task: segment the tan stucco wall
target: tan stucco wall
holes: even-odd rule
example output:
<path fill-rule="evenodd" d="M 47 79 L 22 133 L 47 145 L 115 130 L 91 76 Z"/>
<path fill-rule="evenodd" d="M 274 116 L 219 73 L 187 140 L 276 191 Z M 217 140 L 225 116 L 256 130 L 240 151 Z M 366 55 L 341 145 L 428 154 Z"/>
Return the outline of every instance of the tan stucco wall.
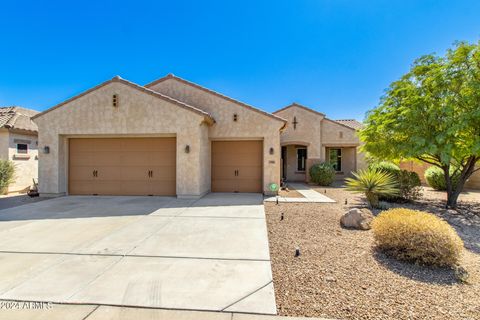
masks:
<path fill-rule="evenodd" d="M 308 158 L 313 159 L 319 159 L 321 156 L 321 123 L 323 116 L 298 107 L 294 106 L 280 111 L 275 114 L 287 120 L 288 120 L 288 125 L 281 135 L 281 145 L 297 144 L 301 144 L 305 143 L 308 144 Z M 293 123 L 295 116 L 298 123 L 295 130 Z"/>
<path fill-rule="evenodd" d="M 36 135 L 23 134 L 15 132 L 9 132 L 6 130 L 0 132 L 0 158 L 6 160 L 13 162 L 15 169 L 14 182 L 9 186 L 8 191 L 9 192 L 23 191 L 29 188 L 33 183 L 33 179 L 38 179 L 38 148 L 37 144 L 38 138 Z M 28 142 L 28 154 L 17 155 L 16 140 L 23 140 L 24 142 Z"/>
<path fill-rule="evenodd" d="M 178 196 L 198 196 L 208 191 L 208 185 L 205 181 L 203 175 L 210 169 L 205 160 L 204 148 L 208 127 L 203 122 L 203 116 L 184 109 L 176 105 L 144 93 L 120 82 L 113 82 L 34 119 L 39 128 L 39 148 L 50 146 L 50 154 L 39 153 L 39 171 L 40 193 L 46 195 L 62 194 L 67 192 L 68 162 L 68 137 L 103 137 L 112 136 L 116 137 L 163 136 L 176 136 L 177 142 L 177 164 L 176 171 Z M 118 94 L 119 107 L 112 107 L 112 94 Z M 190 153 L 185 153 L 185 145 L 190 145 Z"/>
<path fill-rule="evenodd" d="M 9 133 L 7 129 L 0 129 L 0 159 L 7 160 L 9 159 Z"/>
<path fill-rule="evenodd" d="M 233 102 L 217 96 L 195 87 L 183 83 L 174 79 L 167 79 L 149 88 L 150 89 L 162 93 L 199 108 L 211 114 L 216 122 L 213 126 L 209 127 L 209 140 L 263 140 L 264 149 L 263 156 L 264 165 L 263 176 L 264 192 L 269 194 L 268 187 L 270 183 L 279 183 L 280 179 L 280 158 L 281 154 L 280 145 L 280 128 L 284 125 L 283 121 L 275 119 L 261 113 L 252 110 Z M 233 121 L 234 114 L 237 114 L 237 122 Z M 269 153 L 270 148 L 274 149 L 273 155 Z"/>
<path fill-rule="evenodd" d="M 360 141 L 357 134 L 355 130 L 351 129 L 327 119 L 322 120 L 322 143 L 325 145 L 333 145 L 337 146 L 346 145 L 359 145 Z"/>

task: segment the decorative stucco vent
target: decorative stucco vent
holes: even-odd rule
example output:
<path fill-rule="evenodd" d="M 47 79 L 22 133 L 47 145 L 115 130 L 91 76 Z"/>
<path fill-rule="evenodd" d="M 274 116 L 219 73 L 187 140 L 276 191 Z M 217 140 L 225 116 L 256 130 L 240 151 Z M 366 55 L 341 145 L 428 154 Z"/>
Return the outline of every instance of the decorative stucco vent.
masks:
<path fill-rule="evenodd" d="M 113 107 L 117 107 L 118 105 L 118 95 L 116 94 L 115 93 L 112 97 L 112 105 Z"/>

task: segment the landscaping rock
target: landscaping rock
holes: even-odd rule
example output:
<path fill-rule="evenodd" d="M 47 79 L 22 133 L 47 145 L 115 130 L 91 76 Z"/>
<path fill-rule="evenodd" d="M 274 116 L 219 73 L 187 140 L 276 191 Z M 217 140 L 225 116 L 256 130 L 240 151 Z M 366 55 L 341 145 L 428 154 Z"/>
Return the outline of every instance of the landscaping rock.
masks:
<path fill-rule="evenodd" d="M 370 210 L 363 208 L 362 209 L 358 208 L 351 209 L 342 216 L 340 220 L 341 225 L 346 228 L 351 228 L 363 230 L 367 230 L 371 228 L 371 224 L 374 217 Z"/>

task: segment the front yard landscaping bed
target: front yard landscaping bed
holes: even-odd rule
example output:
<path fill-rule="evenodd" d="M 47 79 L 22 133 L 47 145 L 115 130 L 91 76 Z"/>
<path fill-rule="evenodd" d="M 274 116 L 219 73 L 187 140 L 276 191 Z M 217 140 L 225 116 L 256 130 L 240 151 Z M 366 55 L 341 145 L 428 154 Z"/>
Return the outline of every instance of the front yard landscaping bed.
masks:
<path fill-rule="evenodd" d="M 351 208 L 364 206 L 366 200 L 361 196 L 338 187 L 318 187 L 316 190 L 337 201 L 337 203 L 294 203 L 265 203 L 277 307 L 280 315 L 289 316 L 309 316 L 354 319 L 480 319 L 480 193 L 470 193 L 460 198 L 471 202 L 460 202 L 459 211 L 444 209 L 443 193 L 437 193 L 428 189 L 424 190 L 424 198 L 413 203 L 399 204 L 389 204 L 393 207 L 405 207 L 432 212 L 447 220 L 455 228 L 466 245 L 460 265 L 469 272 L 468 284 L 458 282 L 454 270 L 419 266 L 397 261 L 375 250 L 372 231 L 349 230 L 341 228 L 339 221 L 344 212 Z M 300 257 L 295 257 L 295 248 L 300 248 Z M 284 212 L 284 221 L 280 219 Z"/>

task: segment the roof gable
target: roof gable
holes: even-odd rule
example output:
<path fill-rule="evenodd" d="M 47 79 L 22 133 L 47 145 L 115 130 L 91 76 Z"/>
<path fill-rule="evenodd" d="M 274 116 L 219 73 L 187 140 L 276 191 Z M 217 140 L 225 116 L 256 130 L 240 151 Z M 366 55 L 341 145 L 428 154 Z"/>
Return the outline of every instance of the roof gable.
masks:
<path fill-rule="evenodd" d="M 209 113 L 168 96 L 149 89 L 141 86 L 117 76 L 96 86 L 75 96 L 40 113 L 32 117 L 32 119 L 38 118 L 47 113 L 63 106 L 79 98 L 97 90 L 109 84 L 114 82 L 118 82 L 145 93 L 163 100 L 167 101 L 180 107 L 200 115 L 204 117 L 206 122 L 210 124 L 216 123 L 215 121 Z"/>
<path fill-rule="evenodd" d="M 314 110 L 305 106 L 299 104 L 295 102 L 291 104 L 272 113 L 274 113 L 275 114 L 288 109 L 293 108 L 299 108 L 310 112 L 320 116 L 325 117 L 325 114 Z"/>
<path fill-rule="evenodd" d="M 283 129 L 288 121 L 284 119 L 271 113 L 266 112 L 262 110 L 247 104 L 232 98 L 217 92 L 199 85 L 197 84 L 176 76 L 172 74 L 168 74 L 167 76 L 163 77 L 145 85 L 146 88 L 149 88 L 155 85 L 164 81 L 172 79 L 186 85 L 190 86 L 208 93 L 248 109 L 274 119 L 280 121 L 284 123 Z"/>

